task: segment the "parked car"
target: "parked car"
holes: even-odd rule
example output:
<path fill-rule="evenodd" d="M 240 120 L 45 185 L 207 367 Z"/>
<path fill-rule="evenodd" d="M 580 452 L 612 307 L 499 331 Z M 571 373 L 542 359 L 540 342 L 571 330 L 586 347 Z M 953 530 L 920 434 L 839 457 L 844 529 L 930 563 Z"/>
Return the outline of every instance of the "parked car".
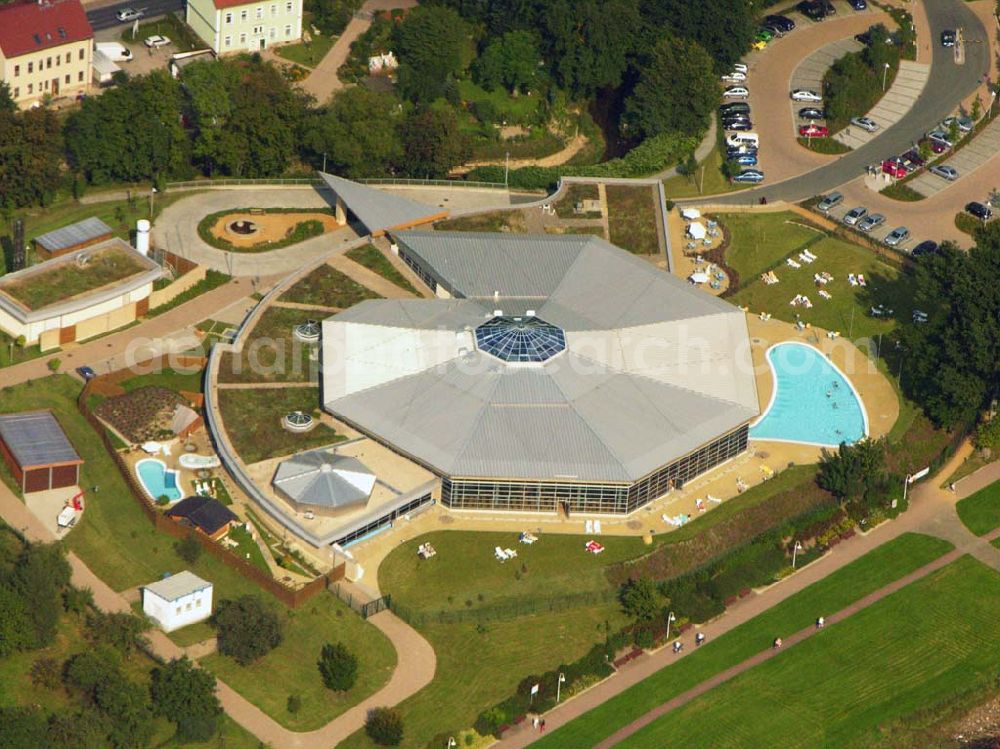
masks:
<path fill-rule="evenodd" d="M 926 162 L 915 149 L 911 149 L 900 156 L 899 158 L 912 172 L 925 166 Z"/>
<path fill-rule="evenodd" d="M 813 124 L 803 125 L 799 127 L 799 136 L 806 138 L 812 138 L 829 137 L 829 129 L 825 126 Z"/>
<path fill-rule="evenodd" d="M 945 119 L 941 124 L 941 129 L 947 132 L 951 127 L 953 123 L 957 126 L 960 132 L 967 133 L 973 131 L 974 123 L 970 117 L 964 116 L 952 116 Z"/>
<path fill-rule="evenodd" d="M 152 48 L 157 48 L 166 46 L 170 44 L 171 40 L 167 37 L 160 35 L 154 35 L 146 38 L 144 41 L 145 46 Z"/>
<path fill-rule="evenodd" d="M 909 239 L 910 233 L 908 229 L 904 226 L 900 226 L 895 228 L 887 234 L 883 242 L 888 246 L 893 247 L 897 247 Z"/>
<path fill-rule="evenodd" d="M 721 77 L 722 82 L 742 83 L 746 81 L 747 73 L 735 70 Z"/>
<path fill-rule="evenodd" d="M 755 39 L 751 45 L 752 50 L 761 51 L 766 49 L 768 42 L 762 39 Z"/>
<path fill-rule="evenodd" d="M 869 232 L 886 221 L 885 220 L 885 215 L 878 213 L 873 213 L 862 218 L 857 225 L 858 230 L 864 232 Z"/>
<path fill-rule="evenodd" d="M 867 4 L 866 0 L 849 0 L 850 4 L 853 9 L 857 11 L 861 11 L 867 9 Z"/>
<path fill-rule="evenodd" d="M 97 376 L 95 371 L 89 366 L 82 366 L 75 369 L 75 371 L 86 381 L 89 381 Z"/>
<path fill-rule="evenodd" d="M 732 181 L 736 183 L 759 184 L 764 181 L 764 172 L 754 169 L 746 169 L 733 177 Z"/>
<path fill-rule="evenodd" d="M 966 212 L 983 221 L 986 221 L 992 218 L 992 211 L 989 206 L 979 202 L 970 202 L 965 207 Z"/>
<path fill-rule="evenodd" d="M 803 89 L 796 89 L 791 92 L 791 98 L 793 101 L 808 102 L 822 102 L 822 96 L 814 91 Z"/>
<path fill-rule="evenodd" d="M 868 214 L 867 209 L 859 206 L 848 211 L 843 218 L 843 223 L 850 225 L 855 225 Z"/>
<path fill-rule="evenodd" d="M 894 178 L 900 179 L 908 175 L 910 171 L 902 161 L 897 158 L 884 160 L 881 165 L 882 172 L 889 175 Z"/>
<path fill-rule="evenodd" d="M 128 62 L 132 61 L 133 57 L 132 51 L 122 43 L 118 42 L 99 42 L 94 45 L 94 49 L 99 52 L 110 61 L 115 62 Z"/>
<path fill-rule="evenodd" d="M 765 21 L 762 24 L 762 29 L 767 31 L 775 37 L 781 37 L 785 35 L 785 32 L 780 28 Z"/>
<path fill-rule="evenodd" d="M 917 257 L 922 255 L 935 253 L 938 249 L 938 243 L 929 240 L 925 240 L 914 247 L 911 252 L 912 256 Z"/>
<path fill-rule="evenodd" d="M 956 31 L 947 29 L 942 31 L 940 37 L 941 45 L 944 47 L 954 47 L 956 43 L 957 39 Z"/>
<path fill-rule="evenodd" d="M 751 110 L 750 105 L 745 102 L 731 102 L 733 103 L 724 104 L 719 107 L 720 114 L 724 116 L 731 113 L 740 113 L 749 114 Z"/>
<path fill-rule="evenodd" d="M 959 175 L 958 171 L 953 167 L 946 165 L 935 165 L 930 167 L 929 171 L 934 174 L 948 181 L 953 181 L 957 179 Z"/>
<path fill-rule="evenodd" d="M 732 86 L 725 89 L 723 93 L 723 98 L 729 98 L 746 99 L 749 95 L 749 90 L 743 86 Z"/>
<path fill-rule="evenodd" d="M 734 63 L 732 67 L 734 71 L 739 72 L 746 74 L 749 70 L 748 65 L 744 63 Z"/>
<path fill-rule="evenodd" d="M 755 149 L 759 147 L 759 134 L 750 132 L 745 132 L 741 133 L 733 133 L 728 135 L 726 139 L 727 146 L 736 147 L 747 145 L 751 146 Z"/>
<path fill-rule="evenodd" d="M 859 127 L 869 133 L 874 133 L 879 129 L 879 125 L 871 119 L 867 117 L 855 117 L 850 120 L 851 124 Z"/>
<path fill-rule="evenodd" d="M 824 213 L 828 212 L 843 201 L 844 197 L 842 193 L 834 191 L 828 194 L 821 199 L 817 205 L 817 210 Z"/>
<path fill-rule="evenodd" d="M 870 46 L 871 42 L 871 28 L 869 30 L 858 34 L 854 36 L 855 40 L 866 46 Z M 890 34 L 885 37 L 885 44 L 899 44 L 896 34 Z"/>
<path fill-rule="evenodd" d="M 814 107 L 806 107 L 798 110 L 798 115 L 801 119 L 812 120 L 820 120 L 825 119 L 825 110 Z"/>
<path fill-rule="evenodd" d="M 729 159 L 740 166 L 757 166 L 758 162 L 758 158 L 756 152 L 748 152 L 739 154 Z"/>
<path fill-rule="evenodd" d="M 797 8 L 802 14 L 815 21 L 821 21 L 827 16 L 836 14 L 836 9 L 829 0 L 804 0 L 798 4 Z"/>
<path fill-rule="evenodd" d="M 924 138 L 919 141 L 918 145 L 922 147 L 926 144 L 930 149 L 933 154 L 941 154 L 945 152 L 949 149 L 948 145 L 938 140 L 928 138 Z"/>
<path fill-rule="evenodd" d="M 128 7 L 120 10 L 116 13 L 116 17 L 119 22 L 128 22 L 137 20 L 143 17 L 143 11 Z"/>
<path fill-rule="evenodd" d="M 937 141 L 943 144 L 949 148 L 953 148 L 954 144 L 950 139 L 948 133 L 941 130 L 935 130 L 927 134 L 930 141 Z"/>
<path fill-rule="evenodd" d="M 785 16 L 772 14 L 767 16 L 763 19 L 764 25 L 773 26 L 780 29 L 783 33 L 787 33 L 795 29 L 796 26 L 793 20 Z"/>
<path fill-rule="evenodd" d="M 758 29 L 755 37 L 753 38 L 760 42 L 768 42 L 774 39 L 774 33 L 766 29 Z"/>
<path fill-rule="evenodd" d="M 725 130 L 741 132 L 746 132 L 753 129 L 753 123 L 748 119 L 734 119 L 722 122 Z"/>

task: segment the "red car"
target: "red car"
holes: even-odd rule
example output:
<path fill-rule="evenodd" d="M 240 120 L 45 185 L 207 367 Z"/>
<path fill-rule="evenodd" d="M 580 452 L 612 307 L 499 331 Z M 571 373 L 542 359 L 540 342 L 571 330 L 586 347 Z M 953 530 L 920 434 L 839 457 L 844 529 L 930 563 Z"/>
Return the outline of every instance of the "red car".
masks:
<path fill-rule="evenodd" d="M 829 131 L 827 127 L 813 124 L 803 125 L 799 127 L 799 135 L 802 137 L 808 138 L 829 137 Z"/>
<path fill-rule="evenodd" d="M 933 154 L 940 154 L 946 152 L 948 148 L 947 144 L 935 139 L 924 138 L 919 141 L 919 145 L 922 146 L 928 144 Z"/>
<path fill-rule="evenodd" d="M 897 159 L 887 159 L 882 162 L 882 172 L 889 175 L 894 178 L 899 179 L 906 177 L 909 172 L 903 163 Z"/>

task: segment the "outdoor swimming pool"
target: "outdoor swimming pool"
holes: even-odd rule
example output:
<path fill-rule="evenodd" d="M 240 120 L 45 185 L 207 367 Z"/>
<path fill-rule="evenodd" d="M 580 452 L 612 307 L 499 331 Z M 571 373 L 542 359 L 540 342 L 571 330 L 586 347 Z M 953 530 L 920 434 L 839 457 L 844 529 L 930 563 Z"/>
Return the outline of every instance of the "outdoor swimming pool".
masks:
<path fill-rule="evenodd" d="M 766 357 L 774 376 L 775 385 L 770 402 L 764 413 L 751 427 L 749 437 L 755 439 L 794 442 L 834 447 L 843 442 L 854 443 L 868 434 L 868 423 L 863 404 L 850 382 L 817 348 L 796 341 L 773 345 L 767 352 Z"/>
<path fill-rule="evenodd" d="M 177 472 L 166 468 L 166 464 L 159 460 L 150 458 L 146 458 L 136 463 L 135 470 L 141 484 L 151 499 L 155 501 L 162 496 L 167 496 L 172 503 L 181 499 L 182 494 L 177 484 Z"/>

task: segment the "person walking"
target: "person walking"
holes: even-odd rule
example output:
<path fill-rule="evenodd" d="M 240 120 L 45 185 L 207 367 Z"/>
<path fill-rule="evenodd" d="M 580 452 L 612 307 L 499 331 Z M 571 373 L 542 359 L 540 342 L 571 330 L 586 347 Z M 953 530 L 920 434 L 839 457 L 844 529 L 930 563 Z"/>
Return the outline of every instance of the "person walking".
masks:
<path fill-rule="evenodd" d="M 705 636 L 703 632 L 698 632 L 695 638 L 696 646 L 700 646 L 705 640 Z"/>
<path fill-rule="evenodd" d="M 774 639 L 773 644 L 773 649 L 780 649 L 782 645 L 782 638 L 778 637 Z"/>
<path fill-rule="evenodd" d="M 825 627 L 825 619 L 823 616 L 819 616 L 816 621 L 816 625 L 817 629 L 821 629 Z"/>

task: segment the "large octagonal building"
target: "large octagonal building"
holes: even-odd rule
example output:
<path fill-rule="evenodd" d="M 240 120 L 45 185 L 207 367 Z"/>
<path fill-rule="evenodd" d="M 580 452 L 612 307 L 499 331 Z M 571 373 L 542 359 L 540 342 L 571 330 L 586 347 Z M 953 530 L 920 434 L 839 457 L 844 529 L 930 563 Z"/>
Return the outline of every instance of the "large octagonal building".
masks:
<path fill-rule="evenodd" d="M 327 411 L 441 476 L 441 503 L 454 509 L 627 514 L 747 449 L 748 425 L 759 413 L 745 316 L 740 310 L 595 237 L 429 232 L 402 232 L 395 235 L 399 256 L 434 290 L 437 299 L 369 300 L 323 321 L 323 400 Z"/>

